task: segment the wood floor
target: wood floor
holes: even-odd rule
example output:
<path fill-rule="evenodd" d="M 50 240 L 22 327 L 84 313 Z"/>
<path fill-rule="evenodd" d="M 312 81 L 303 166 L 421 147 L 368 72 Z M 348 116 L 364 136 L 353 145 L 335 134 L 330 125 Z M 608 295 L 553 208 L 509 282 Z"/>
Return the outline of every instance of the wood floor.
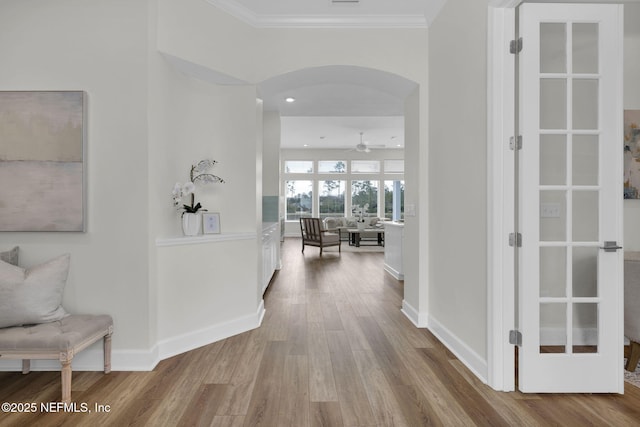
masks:
<path fill-rule="evenodd" d="M 267 313 L 260 328 L 163 361 L 151 372 L 74 373 L 72 399 L 87 404 L 92 413 L 52 413 L 0 414 L 0 426 L 112 425 L 187 426 L 476 426 L 640 426 L 640 389 L 625 383 L 625 395 L 530 395 L 496 392 L 480 382 L 426 330 L 417 329 L 401 314 L 402 284 L 383 272 L 383 254 L 326 250 L 320 259 L 317 248 L 308 248 L 302 255 L 299 240 L 290 239 L 283 246 L 284 267 L 274 278 L 265 298 Z M 60 374 L 53 372 L 33 372 L 25 376 L 18 373 L 0 373 L 0 402 L 47 402 L 59 400 Z M 111 412 L 95 413 L 95 403 L 109 406 Z"/>

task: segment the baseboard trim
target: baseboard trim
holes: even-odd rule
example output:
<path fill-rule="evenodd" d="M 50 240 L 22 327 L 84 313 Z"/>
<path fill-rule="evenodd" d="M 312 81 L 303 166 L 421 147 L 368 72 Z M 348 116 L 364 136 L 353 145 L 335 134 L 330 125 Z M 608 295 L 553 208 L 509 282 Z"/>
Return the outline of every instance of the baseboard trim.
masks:
<path fill-rule="evenodd" d="M 112 355 L 112 371 L 151 371 L 162 360 L 259 327 L 262 323 L 265 314 L 264 301 L 261 301 L 256 313 L 239 317 L 235 319 L 181 335 L 160 341 L 149 350 L 113 350 Z M 104 367 L 102 342 L 100 341 L 89 348 L 79 353 L 73 358 L 72 367 L 73 371 L 103 371 Z M 59 360 L 31 360 L 31 371 L 59 371 L 61 368 Z M 22 371 L 21 360 L 0 360 L 0 371 Z"/>
<path fill-rule="evenodd" d="M 488 376 L 488 368 L 487 361 L 474 351 L 433 317 L 426 313 L 421 313 L 405 300 L 403 300 L 401 311 L 417 328 L 426 328 L 444 345 L 475 375 L 486 384 Z"/>
<path fill-rule="evenodd" d="M 401 312 L 418 328 L 424 328 L 428 327 L 428 315 L 425 313 L 421 313 L 405 300 L 403 300 Z"/>
<path fill-rule="evenodd" d="M 257 310 L 254 314 L 244 316 L 228 321 L 164 340 L 158 342 L 158 353 L 161 360 L 207 345 L 256 328 L 261 325 L 265 311 L 263 299 Z"/>
<path fill-rule="evenodd" d="M 399 280 L 404 280 L 404 274 L 398 271 L 387 264 L 385 262 L 384 266 L 384 270 L 387 272 L 396 279 Z"/>
<path fill-rule="evenodd" d="M 432 334 L 436 336 L 454 355 L 484 383 L 487 384 L 488 380 L 488 368 L 487 361 L 479 355 L 433 317 L 429 315 L 428 328 Z"/>

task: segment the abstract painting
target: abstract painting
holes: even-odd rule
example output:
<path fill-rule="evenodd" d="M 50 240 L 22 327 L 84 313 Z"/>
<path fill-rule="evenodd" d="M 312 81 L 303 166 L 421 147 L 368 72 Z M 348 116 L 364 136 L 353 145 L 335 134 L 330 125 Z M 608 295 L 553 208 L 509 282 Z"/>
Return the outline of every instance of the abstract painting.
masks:
<path fill-rule="evenodd" d="M 0 231 L 85 231 L 84 190 L 85 94 L 81 91 L 0 91 Z"/>
<path fill-rule="evenodd" d="M 625 110 L 624 115 L 624 199 L 640 199 L 640 110 Z"/>

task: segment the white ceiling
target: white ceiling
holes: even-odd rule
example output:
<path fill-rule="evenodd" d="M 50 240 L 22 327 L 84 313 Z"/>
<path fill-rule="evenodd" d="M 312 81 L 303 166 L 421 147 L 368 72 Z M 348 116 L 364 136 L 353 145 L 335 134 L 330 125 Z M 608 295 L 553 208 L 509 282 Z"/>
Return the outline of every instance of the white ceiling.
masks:
<path fill-rule="evenodd" d="M 353 150 L 360 141 L 360 132 L 363 132 L 362 139 L 365 144 L 371 145 L 373 149 L 404 149 L 404 117 L 400 116 L 392 117 L 281 117 L 281 147 L 286 148 L 335 149 Z"/>
<path fill-rule="evenodd" d="M 264 82 L 258 86 L 259 96 L 263 99 L 265 111 L 279 111 L 281 118 L 281 148 L 310 148 L 319 149 L 352 148 L 360 141 L 360 132 L 364 133 L 364 140 L 376 145 L 384 145 L 388 148 L 404 148 L 404 100 L 416 87 L 415 83 L 395 75 L 379 71 L 357 67 L 341 66 L 329 66 L 306 69 L 278 76 Z M 296 98 L 294 103 L 288 103 L 284 100 L 288 97 Z"/>
<path fill-rule="evenodd" d="M 266 111 L 278 111 L 282 117 L 281 128 L 281 148 L 311 148 L 344 149 L 353 148 L 360 140 L 360 132 L 364 133 L 364 140 L 376 145 L 397 149 L 399 144 L 404 148 L 404 99 L 416 88 L 416 84 L 398 76 L 374 70 L 355 67 L 331 66 L 306 69 L 275 77 L 259 84 L 258 90 Z M 213 5 L 256 27 L 378 27 L 425 28 L 435 17 L 446 0 L 365 0 L 342 2 L 331 0 L 205 0 Z M 297 99 L 294 103 L 284 102 L 288 96 Z"/>

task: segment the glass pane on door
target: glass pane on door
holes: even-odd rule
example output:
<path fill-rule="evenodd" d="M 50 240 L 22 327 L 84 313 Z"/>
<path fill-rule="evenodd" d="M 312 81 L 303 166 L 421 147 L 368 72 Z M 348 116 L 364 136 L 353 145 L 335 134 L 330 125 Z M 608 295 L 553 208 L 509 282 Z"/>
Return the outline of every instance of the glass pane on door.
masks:
<path fill-rule="evenodd" d="M 540 247 L 540 297 L 566 297 L 566 273 L 567 269 L 566 252 L 566 247 Z"/>
<path fill-rule="evenodd" d="M 598 353 L 598 303 L 575 303 L 573 307 L 572 319 L 574 331 L 573 336 L 573 342 L 572 353 Z"/>
<path fill-rule="evenodd" d="M 567 148 L 566 139 L 566 135 L 540 135 L 540 185 L 562 185 L 566 184 Z"/>
<path fill-rule="evenodd" d="M 573 69 L 573 73 L 598 73 L 598 24 L 594 23 L 573 23 L 572 28 L 572 33 L 573 47 L 572 45 Z"/>
<path fill-rule="evenodd" d="M 572 181 L 573 185 L 598 185 L 599 167 L 599 140 L 598 135 L 574 135 L 572 149 Z"/>
<path fill-rule="evenodd" d="M 564 303 L 542 303 L 540 306 L 540 353 L 566 353 L 567 341 L 566 315 L 567 305 Z"/>
<path fill-rule="evenodd" d="M 566 212 L 566 191 L 540 191 L 540 241 L 566 241 L 567 237 Z"/>
<path fill-rule="evenodd" d="M 592 79 L 573 79 L 573 98 L 572 102 L 573 118 L 573 129 L 586 130 L 594 130 L 598 129 L 598 80 Z"/>
<path fill-rule="evenodd" d="M 566 23 L 540 23 L 540 71 L 543 73 L 566 73 Z"/>
<path fill-rule="evenodd" d="M 540 84 L 540 129 L 566 129 L 567 125 L 567 83 L 566 79 L 550 78 L 548 79 L 541 79 Z"/>
<path fill-rule="evenodd" d="M 599 230 L 599 195 L 598 191 L 573 191 L 573 216 L 572 221 L 573 241 L 585 242 L 589 241 L 594 242 L 598 242 Z"/>
<path fill-rule="evenodd" d="M 597 282 L 598 264 L 598 247 L 574 247 L 572 250 L 572 293 L 574 297 L 590 297 L 594 298 L 598 296 Z"/>

